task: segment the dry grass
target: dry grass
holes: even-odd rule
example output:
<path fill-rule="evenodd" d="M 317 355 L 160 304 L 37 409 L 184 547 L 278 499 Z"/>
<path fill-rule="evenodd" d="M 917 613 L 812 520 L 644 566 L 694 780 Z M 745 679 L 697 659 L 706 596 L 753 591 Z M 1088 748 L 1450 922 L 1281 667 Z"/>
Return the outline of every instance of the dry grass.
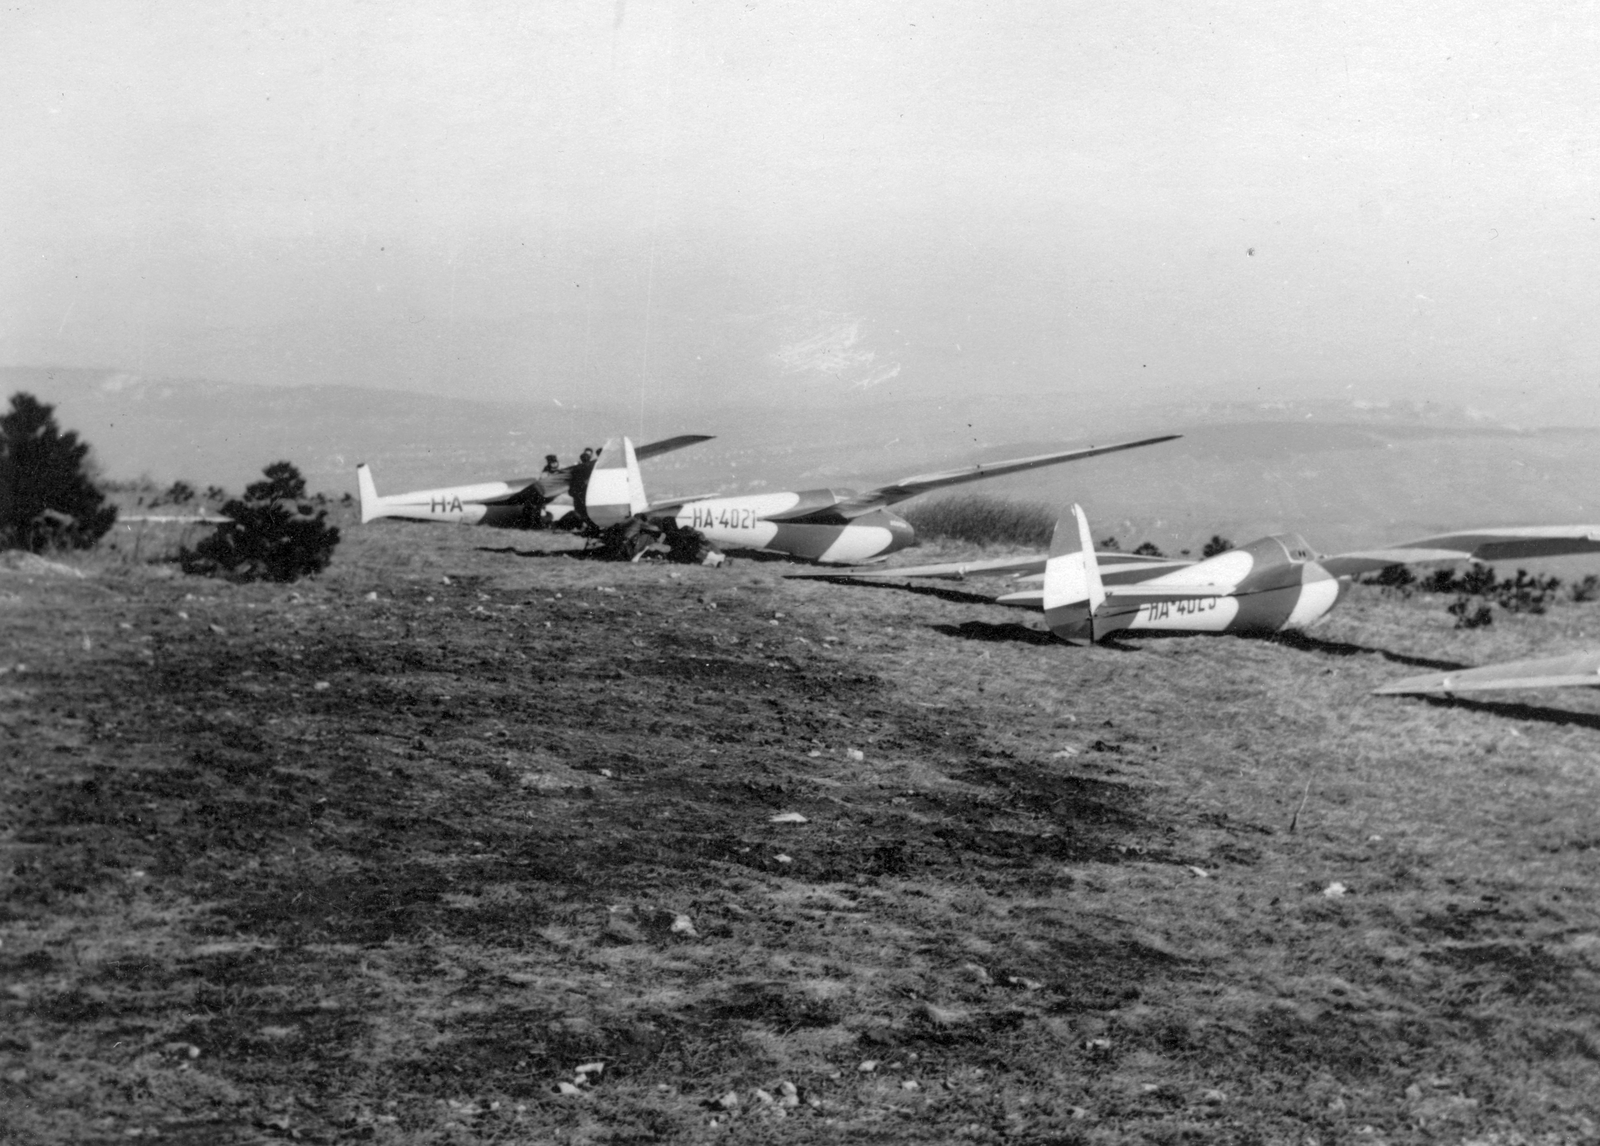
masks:
<path fill-rule="evenodd" d="M 1023 502 L 981 494 L 959 494 L 914 501 L 898 510 L 924 541 L 952 541 L 983 545 L 1002 545 L 1041 548 L 1048 547 L 1058 511 L 1045 503 Z"/>
<path fill-rule="evenodd" d="M 1361 591 L 1310 636 L 1294 640 L 1154 639 L 1080 650 L 1011 627 L 1003 610 L 927 594 L 780 580 L 781 565 L 737 562 L 728 570 L 602 565 L 553 554 L 567 539 L 398 526 L 351 530 L 326 578 L 293 588 L 192 581 L 163 568 L 90 557 L 86 579 L 0 572 L 0 843 L 10 875 L 0 916 L 0 1137 L 29 1142 L 176 1141 L 639 1141 L 1592 1141 L 1600 1083 L 1596 695 L 1534 693 L 1517 703 L 1389 700 L 1366 694 L 1395 675 L 1584 645 L 1600 616 L 1589 603 L 1458 632 L 1435 602 Z M 555 1088 L 596 1060 L 606 1067 L 569 1097 Z"/>

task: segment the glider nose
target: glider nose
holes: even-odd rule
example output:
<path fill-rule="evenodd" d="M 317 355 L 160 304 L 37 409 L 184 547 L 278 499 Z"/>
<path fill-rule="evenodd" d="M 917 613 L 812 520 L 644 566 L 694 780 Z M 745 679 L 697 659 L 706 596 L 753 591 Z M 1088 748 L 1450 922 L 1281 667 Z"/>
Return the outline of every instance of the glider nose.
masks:
<path fill-rule="evenodd" d="M 916 545 L 915 531 L 909 522 L 890 511 L 885 514 L 887 526 L 890 532 L 890 542 L 882 552 L 886 554 L 895 552 Z"/>

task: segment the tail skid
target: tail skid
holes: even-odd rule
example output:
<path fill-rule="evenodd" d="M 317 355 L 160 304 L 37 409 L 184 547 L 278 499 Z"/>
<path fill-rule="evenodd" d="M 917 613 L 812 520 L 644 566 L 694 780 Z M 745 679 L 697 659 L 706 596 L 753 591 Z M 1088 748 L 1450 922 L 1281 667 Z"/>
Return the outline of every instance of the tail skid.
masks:
<path fill-rule="evenodd" d="M 1045 624 L 1057 637 L 1068 640 L 1083 639 L 1095 640 L 1093 619 L 1104 603 L 1106 597 L 1087 521 L 1081 507 L 1073 505 L 1070 515 L 1063 515 L 1056 523 L 1044 574 L 1043 599 Z"/>

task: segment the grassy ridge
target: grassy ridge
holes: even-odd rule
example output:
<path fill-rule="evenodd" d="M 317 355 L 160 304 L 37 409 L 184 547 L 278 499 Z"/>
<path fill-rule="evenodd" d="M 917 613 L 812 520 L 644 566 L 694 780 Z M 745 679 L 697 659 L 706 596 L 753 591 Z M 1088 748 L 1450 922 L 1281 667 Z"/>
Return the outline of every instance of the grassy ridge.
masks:
<path fill-rule="evenodd" d="M 769 563 L 719 569 L 597 566 L 550 553 L 566 539 L 403 527 L 354 530 L 326 578 L 290 589 L 187 580 L 115 566 L 87 578 L 0 574 L 0 801 L 7 882 L 0 914 L 0 1138 L 33 1143 L 164 1140 L 451 1141 L 1578 1141 L 1600 1132 L 1600 915 L 1593 762 L 1600 706 L 1590 693 L 1535 694 L 1518 703 L 1377 701 L 1366 690 L 1401 673 L 1581 645 L 1597 606 L 1566 603 L 1483 630 L 1455 631 L 1437 610 L 1365 589 L 1311 636 L 1276 642 L 1199 638 L 1077 649 L 1008 626 L 1000 610 L 895 590 L 780 581 Z"/>

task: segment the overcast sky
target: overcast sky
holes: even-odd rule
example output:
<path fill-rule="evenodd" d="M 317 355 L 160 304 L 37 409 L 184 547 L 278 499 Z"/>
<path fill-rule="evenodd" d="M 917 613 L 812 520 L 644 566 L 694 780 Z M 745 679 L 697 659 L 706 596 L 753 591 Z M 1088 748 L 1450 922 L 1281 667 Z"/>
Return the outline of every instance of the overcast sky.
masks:
<path fill-rule="evenodd" d="M 1600 410 L 1600 10 L 1568 3 L 904 3 L 479 2 L 205 3 L 54 0 L 9 5 L 1 17 L 0 364 L 82 365 L 249 383 L 342 383 L 488 397 L 619 402 L 948 395 L 1019 388 L 1116 395 L 1467 397 L 1513 405 L 1525 393 Z"/>

